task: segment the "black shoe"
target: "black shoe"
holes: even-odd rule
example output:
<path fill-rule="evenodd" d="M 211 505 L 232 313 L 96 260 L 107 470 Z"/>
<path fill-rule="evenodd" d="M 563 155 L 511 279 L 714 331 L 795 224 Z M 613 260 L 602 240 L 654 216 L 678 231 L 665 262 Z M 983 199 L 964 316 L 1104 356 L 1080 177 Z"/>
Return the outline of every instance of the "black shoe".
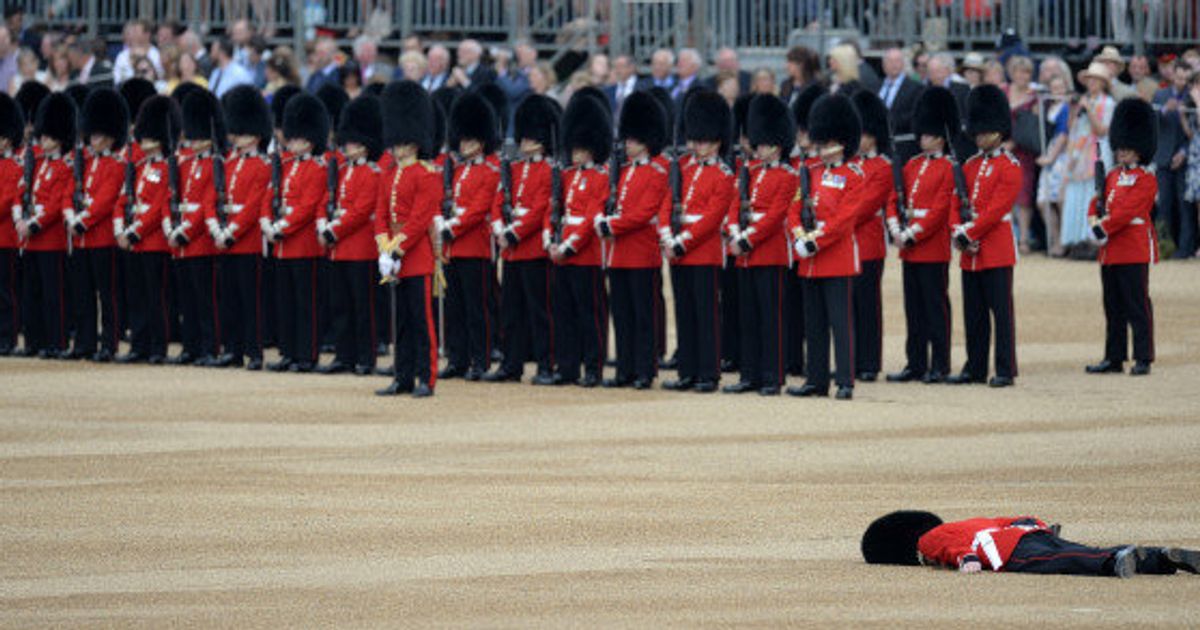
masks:
<path fill-rule="evenodd" d="M 267 364 L 266 369 L 272 372 L 285 372 L 289 370 L 292 363 L 291 359 L 281 358 L 280 360 Z"/>
<path fill-rule="evenodd" d="M 396 380 L 392 380 L 388 386 L 382 389 L 376 390 L 375 394 L 378 396 L 391 396 L 413 392 L 413 385 L 410 383 L 402 383 Z"/>
<path fill-rule="evenodd" d="M 736 383 L 724 386 L 721 391 L 727 394 L 740 394 L 759 390 L 759 386 L 753 383 L 742 381 Z"/>
<path fill-rule="evenodd" d="M 162 354 L 155 354 L 149 356 L 146 360 L 147 363 L 151 365 L 163 365 L 167 364 L 167 357 Z"/>
<path fill-rule="evenodd" d="M 664 381 L 661 387 L 665 390 L 672 391 L 682 391 L 691 389 L 695 384 L 694 379 L 690 378 L 679 378 L 681 379 Z"/>
<path fill-rule="evenodd" d="M 217 357 L 211 366 L 218 368 L 241 367 L 245 364 L 241 355 L 235 355 L 232 353 L 224 353 Z"/>
<path fill-rule="evenodd" d="M 376 356 L 386 356 L 389 351 L 389 344 L 385 342 L 381 342 L 376 345 L 375 352 Z"/>
<path fill-rule="evenodd" d="M 720 361 L 720 371 L 723 373 L 734 373 L 739 371 L 739 367 L 738 363 L 732 360 L 724 359 Z"/>
<path fill-rule="evenodd" d="M 288 371 L 294 373 L 311 373 L 314 369 L 314 364 L 310 362 L 292 362 L 288 368 Z"/>
<path fill-rule="evenodd" d="M 13 353 L 14 347 L 10 345 L 6 344 L 0 344 L 0 357 L 9 356 Z"/>
<path fill-rule="evenodd" d="M 954 385 L 971 384 L 980 384 L 986 381 L 975 378 L 969 373 L 964 371 L 956 375 L 951 375 L 946 378 L 946 383 Z"/>
<path fill-rule="evenodd" d="M 575 382 L 574 380 L 566 378 L 563 374 L 556 372 L 552 375 L 550 386 L 562 386 L 571 384 Z"/>
<path fill-rule="evenodd" d="M 780 395 L 780 387 L 772 385 L 773 386 L 766 386 L 759 388 L 758 393 L 761 396 L 776 396 Z"/>
<path fill-rule="evenodd" d="M 1166 548 L 1162 552 L 1167 561 L 1177 569 L 1193 574 L 1200 574 L 1200 551 L 1181 548 Z"/>
<path fill-rule="evenodd" d="M 217 358 L 210 355 L 204 355 L 194 360 L 193 365 L 197 367 L 217 367 Z"/>
<path fill-rule="evenodd" d="M 835 399 L 840 400 L 851 400 L 853 397 L 854 388 L 851 386 L 838 386 L 838 388 L 835 395 Z"/>
<path fill-rule="evenodd" d="M 1117 551 L 1113 558 L 1113 573 L 1115 577 L 1126 579 L 1136 576 L 1136 547 L 1128 546 Z"/>
<path fill-rule="evenodd" d="M 337 360 L 327 365 L 316 368 L 317 373 L 329 375 L 339 374 L 351 371 L 352 367 L 348 364 Z"/>
<path fill-rule="evenodd" d="M 946 382 L 947 378 L 947 375 L 941 372 L 935 371 L 929 371 L 920 380 L 925 384 L 937 384 Z"/>
<path fill-rule="evenodd" d="M 416 387 L 413 389 L 411 394 L 413 398 L 421 398 L 433 396 L 434 390 L 427 383 L 418 383 Z"/>
<path fill-rule="evenodd" d="M 531 380 L 531 385 L 542 386 L 556 385 L 554 374 L 547 372 L 538 372 Z"/>
<path fill-rule="evenodd" d="M 353 371 L 356 376 L 368 376 L 373 374 L 375 370 L 372 366 L 366 365 L 356 365 Z"/>
<path fill-rule="evenodd" d="M 259 371 L 263 369 L 264 365 L 262 358 L 251 358 L 246 364 L 246 369 L 249 371 Z"/>
<path fill-rule="evenodd" d="M 910 382 L 921 378 L 921 375 L 916 371 L 906 366 L 901 371 L 887 374 L 886 379 L 887 382 L 897 383 Z"/>
<path fill-rule="evenodd" d="M 490 354 L 491 361 L 497 363 L 501 363 L 504 359 L 504 355 L 502 350 L 498 348 L 494 348 Z"/>
<path fill-rule="evenodd" d="M 462 377 L 466 373 L 465 369 L 449 364 L 437 374 L 439 379 L 450 379 Z"/>
<path fill-rule="evenodd" d="M 698 393 L 711 393 L 717 391 L 717 381 L 702 380 L 696 382 L 692 389 L 694 391 Z"/>
<path fill-rule="evenodd" d="M 661 360 L 659 364 L 660 369 L 665 370 L 674 370 L 678 368 L 678 360 L 677 356 L 673 356 L 668 359 Z"/>
<path fill-rule="evenodd" d="M 494 371 L 483 375 L 482 380 L 486 382 L 498 383 L 505 382 L 520 382 L 522 377 L 521 373 L 509 372 L 501 368 L 499 368 Z"/>
<path fill-rule="evenodd" d="M 856 381 L 867 382 L 875 382 L 878 377 L 878 373 L 870 371 L 863 371 L 857 373 L 855 377 Z"/>
<path fill-rule="evenodd" d="M 587 374 L 579 380 L 576 384 L 581 387 L 586 388 L 593 388 L 597 386 L 602 382 L 599 376 L 595 374 Z"/>
<path fill-rule="evenodd" d="M 111 362 L 114 358 L 112 351 L 105 349 L 101 349 L 88 358 L 91 362 L 100 363 L 106 363 Z"/>
<path fill-rule="evenodd" d="M 44 360 L 58 357 L 58 351 L 54 351 L 47 349 L 42 349 L 37 351 L 34 355 L 36 358 Z"/>
<path fill-rule="evenodd" d="M 1123 364 L 1120 362 L 1115 362 L 1105 359 L 1096 364 L 1088 365 L 1085 368 L 1085 372 L 1089 374 L 1120 373 L 1123 372 Z"/>
<path fill-rule="evenodd" d="M 632 384 L 633 389 L 638 390 L 646 390 L 651 389 L 653 383 L 652 379 L 639 378 L 634 380 Z"/>
<path fill-rule="evenodd" d="M 378 376 L 394 376 L 394 367 L 378 366 L 374 368 L 374 374 Z"/>
<path fill-rule="evenodd" d="M 605 388 L 612 389 L 625 388 L 631 386 L 633 381 L 628 379 L 608 378 L 602 381 L 601 385 Z"/>
<path fill-rule="evenodd" d="M 174 357 L 168 358 L 168 364 L 173 365 L 190 365 L 197 359 L 193 355 L 185 351 Z"/>
<path fill-rule="evenodd" d="M 115 358 L 115 362 L 119 364 L 134 364 L 141 363 L 146 361 L 146 357 L 138 352 L 131 351 L 120 355 Z"/>
<path fill-rule="evenodd" d="M 84 351 L 78 349 L 74 349 L 69 351 L 65 351 L 59 354 L 58 358 L 62 360 L 74 361 L 81 360 L 88 356 Z"/>
<path fill-rule="evenodd" d="M 33 355 L 33 354 L 28 347 L 14 347 L 10 352 L 10 356 L 17 357 L 29 357 Z"/>
<path fill-rule="evenodd" d="M 806 383 L 800 386 L 787 387 L 787 393 L 792 396 L 799 397 L 828 397 L 828 386 L 822 387 Z"/>
<path fill-rule="evenodd" d="M 1151 365 L 1149 362 L 1137 361 L 1131 369 L 1129 374 L 1132 376 L 1143 376 L 1151 374 Z"/>
<path fill-rule="evenodd" d="M 336 345 L 332 343 L 324 343 L 320 345 L 319 352 L 324 354 L 333 353 L 336 351 Z"/>
<path fill-rule="evenodd" d="M 463 376 L 466 381 L 477 382 L 481 380 L 485 372 L 481 368 L 472 367 L 467 370 Z"/>
<path fill-rule="evenodd" d="M 1011 377 L 999 376 L 995 376 L 990 379 L 988 385 L 993 388 L 997 388 L 1010 387 L 1014 385 L 1014 381 Z"/>

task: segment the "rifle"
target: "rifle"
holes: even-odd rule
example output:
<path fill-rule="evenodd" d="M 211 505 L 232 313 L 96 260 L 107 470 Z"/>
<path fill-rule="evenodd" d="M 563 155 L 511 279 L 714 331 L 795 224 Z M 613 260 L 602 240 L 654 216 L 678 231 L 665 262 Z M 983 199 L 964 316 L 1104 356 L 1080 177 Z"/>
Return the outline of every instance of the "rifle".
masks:
<path fill-rule="evenodd" d="M 443 191 L 442 214 L 444 219 L 449 220 L 453 218 L 454 198 L 453 188 L 455 165 L 453 153 L 447 150 L 443 166 Z"/>
<path fill-rule="evenodd" d="M 811 188 L 811 174 L 804 155 L 802 154 L 800 163 L 799 176 L 799 182 L 801 198 L 801 202 L 800 219 L 803 232 L 806 234 L 816 231 L 816 221 Z"/>
<path fill-rule="evenodd" d="M 338 199 L 339 168 L 336 153 L 331 151 L 327 164 L 327 180 L 328 198 L 326 210 L 326 218 L 330 223 L 336 219 Z"/>
<path fill-rule="evenodd" d="M 31 140 L 27 139 L 23 162 L 23 173 L 24 187 L 21 200 L 21 218 L 28 226 L 34 215 L 33 189 L 36 175 L 36 160 Z M 23 255 L 25 244 L 23 242 L 18 254 Z"/>
<path fill-rule="evenodd" d="M 893 141 L 890 153 L 893 187 L 897 197 L 897 202 L 896 206 L 898 222 L 901 228 L 904 229 L 908 227 L 908 211 L 905 187 L 906 185 L 903 174 L 903 169 L 904 165 L 900 163 L 898 154 Z M 891 122 L 889 117 L 888 122 L 890 136 L 891 134 Z"/>
<path fill-rule="evenodd" d="M 167 123 L 167 134 L 169 147 L 164 147 L 166 155 L 168 178 L 169 204 L 169 217 L 172 231 L 178 230 L 182 224 L 182 215 L 180 205 L 181 201 L 180 197 L 178 163 L 173 140 L 175 136 L 172 133 L 170 118 L 168 114 Z"/>
<path fill-rule="evenodd" d="M 965 176 L 952 141 L 953 137 L 947 125 L 946 130 L 946 145 L 950 154 L 956 195 L 960 202 L 960 219 L 964 225 L 974 220 L 975 214 L 966 186 Z M 963 250 L 973 245 L 965 235 L 960 235 L 955 238 L 956 245 Z"/>
<path fill-rule="evenodd" d="M 619 190 L 620 171 L 623 161 L 623 157 L 621 154 L 621 141 L 614 141 L 609 160 L 609 171 L 608 175 L 609 185 L 609 195 L 604 212 L 605 216 L 613 216 L 616 212 Z"/>
<path fill-rule="evenodd" d="M 77 140 L 73 153 L 73 159 L 72 170 L 74 182 L 74 188 L 72 196 L 72 205 L 77 218 L 85 211 L 84 180 L 84 163 L 83 144 L 81 140 Z M 73 228 L 68 226 L 67 242 L 68 256 L 73 255 Z"/>
<path fill-rule="evenodd" d="M 1102 220 L 1107 216 L 1106 181 L 1106 175 L 1105 166 L 1102 160 L 1097 159 L 1094 164 L 1094 179 L 1096 199 L 1096 216 L 1097 220 Z"/>
<path fill-rule="evenodd" d="M 126 226 L 131 227 L 134 221 L 134 214 L 136 191 L 136 166 L 131 158 L 131 150 L 127 147 L 126 154 L 126 159 L 124 169 L 124 186 L 126 198 L 123 212 Z"/>
<path fill-rule="evenodd" d="M 216 196 L 216 206 L 215 210 L 216 218 L 219 227 L 223 230 L 228 226 L 227 202 L 225 158 L 218 141 L 215 118 L 211 125 L 211 132 L 213 180 Z M 230 242 L 225 244 L 226 248 L 233 243 L 230 238 Z"/>
<path fill-rule="evenodd" d="M 281 220 L 282 204 L 282 160 L 277 146 L 270 154 L 270 180 L 271 190 L 270 203 L 272 223 Z M 268 258 L 270 249 L 268 237 L 266 233 L 262 234 L 263 249 L 263 257 Z"/>
<path fill-rule="evenodd" d="M 501 202 L 501 219 L 506 226 L 511 225 L 514 219 L 513 210 L 513 200 L 512 183 L 511 164 L 509 156 L 507 152 L 502 152 L 500 164 Z"/>
<path fill-rule="evenodd" d="M 555 244 L 560 243 L 562 239 L 563 219 L 563 199 L 561 163 L 559 154 L 550 156 L 551 174 L 550 219 L 552 231 L 551 241 Z M 552 144 L 556 150 L 560 150 L 557 143 L 557 122 L 550 127 Z"/>
<path fill-rule="evenodd" d="M 682 229 L 682 218 L 683 214 L 682 201 L 682 175 L 680 161 L 681 148 L 678 141 L 679 128 L 677 124 L 674 131 L 675 135 L 670 163 L 669 176 L 669 182 L 672 204 L 670 219 L 670 229 L 672 234 L 678 234 Z"/>

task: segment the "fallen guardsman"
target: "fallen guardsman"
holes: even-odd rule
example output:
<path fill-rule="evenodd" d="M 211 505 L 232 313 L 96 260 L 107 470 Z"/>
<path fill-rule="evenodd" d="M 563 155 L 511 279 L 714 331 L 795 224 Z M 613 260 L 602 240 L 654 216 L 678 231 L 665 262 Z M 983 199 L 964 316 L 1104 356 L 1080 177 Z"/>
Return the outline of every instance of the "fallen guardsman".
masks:
<path fill-rule="evenodd" d="M 1200 551 L 1171 547 L 1148 547 L 1129 545 L 1104 548 L 1093 547 L 1065 540 L 1058 535 L 1059 527 L 1028 516 L 992 518 L 978 518 L 946 523 L 936 515 L 926 511 L 896 511 L 875 520 L 864 533 L 861 543 L 863 556 L 868 564 L 923 565 L 954 569 L 964 573 L 975 573 L 984 570 L 1027 573 L 1129 577 L 1139 574 L 1169 575 L 1181 570 L 1194 574 L 1200 573 Z"/>

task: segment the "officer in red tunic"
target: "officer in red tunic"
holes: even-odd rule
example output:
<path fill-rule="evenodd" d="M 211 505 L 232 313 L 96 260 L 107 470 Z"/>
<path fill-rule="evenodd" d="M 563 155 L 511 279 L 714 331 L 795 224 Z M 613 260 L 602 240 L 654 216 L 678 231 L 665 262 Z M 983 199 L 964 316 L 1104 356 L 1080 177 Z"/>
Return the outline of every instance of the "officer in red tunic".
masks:
<path fill-rule="evenodd" d="M 283 168 L 281 218 L 261 221 L 263 230 L 274 247 L 278 263 L 278 296 L 280 361 L 268 366 L 273 371 L 311 372 L 318 360 L 319 344 L 316 319 L 318 288 L 317 265 L 322 253 L 322 248 L 316 237 L 316 218 L 325 210 L 327 199 L 327 168 L 323 157 L 329 133 L 330 121 L 324 107 L 316 97 L 306 94 L 298 94 L 289 100 L 284 112 L 283 131 L 290 157 Z"/>
<path fill-rule="evenodd" d="M 787 389 L 790 395 L 803 397 L 827 396 L 829 387 L 829 335 L 832 330 L 836 362 L 837 399 L 846 400 L 853 398 L 854 376 L 854 343 L 852 283 L 861 270 L 855 229 L 858 218 L 858 196 L 863 193 L 864 174 L 855 161 L 845 161 L 856 153 L 861 135 L 861 122 L 849 98 L 837 94 L 824 96 L 815 103 L 810 114 L 809 136 L 822 159 L 822 165 L 811 171 L 811 217 L 806 216 L 805 201 L 798 194 L 789 211 L 789 227 L 795 239 L 793 248 L 799 260 L 798 272 L 804 280 L 805 331 L 808 354 L 805 384 Z"/>
<path fill-rule="evenodd" d="M 437 346 L 432 297 L 435 266 L 434 217 L 439 216 L 443 200 L 443 171 L 429 159 L 437 155 L 435 105 L 420 85 L 411 81 L 402 81 L 388 85 L 382 93 L 383 143 L 391 149 L 394 165 L 381 175 L 374 227 L 379 256 L 378 264 L 381 275 L 394 285 L 395 321 L 396 332 L 394 378 L 388 387 L 376 392 L 379 396 L 410 393 L 417 398 L 433 395 L 437 377 Z"/>
<path fill-rule="evenodd" d="M 983 85 L 972 90 L 968 99 L 968 133 L 973 136 L 980 151 L 962 166 L 971 216 L 952 228 L 954 241 L 968 244 L 960 257 L 967 359 L 963 372 L 948 379 L 953 384 L 988 382 L 993 387 L 1013 386 L 1017 370 L 1012 284 L 1016 254 L 1012 223 L 1012 209 L 1023 178 L 1019 161 L 1001 146 L 1011 133 L 1011 118 L 1007 98 L 997 86 Z M 989 346 L 994 328 L 996 375 L 987 382 Z"/>
<path fill-rule="evenodd" d="M 219 103 L 209 91 L 199 90 L 187 95 L 181 103 L 184 140 L 178 153 L 179 190 L 175 191 L 180 200 L 179 223 L 168 217 L 163 228 L 174 251 L 179 282 L 177 293 L 182 319 L 182 352 L 168 361 L 173 364 L 209 367 L 216 365 L 221 345 L 221 332 L 218 321 L 219 305 L 216 265 L 218 251 L 212 235 L 212 225 L 217 222 L 216 211 L 217 196 L 213 176 L 213 154 L 224 152 L 225 132 Z"/>
<path fill-rule="evenodd" d="M 728 226 L 730 250 L 738 259 L 739 312 L 741 357 L 741 377 L 738 383 L 725 386 L 722 391 L 726 393 L 741 393 L 756 391 L 761 395 L 778 395 L 785 379 L 785 364 L 783 300 L 789 256 L 786 224 L 789 203 L 796 193 L 798 181 L 796 174 L 786 160 L 795 139 L 794 124 L 783 102 L 773 95 L 758 95 L 751 101 L 747 118 L 748 138 L 757 158 L 750 166 L 750 200 L 748 212 L 742 213 L 737 222 Z"/>
<path fill-rule="evenodd" d="M 442 378 L 463 377 L 471 381 L 479 381 L 490 367 L 494 323 L 488 306 L 495 274 L 493 267 L 492 215 L 499 190 L 499 166 L 492 156 L 499 143 L 495 113 L 484 98 L 476 93 L 464 93 L 455 102 L 450 115 L 449 146 L 459 151 L 460 159 L 456 161 L 453 187 L 454 201 L 451 216 L 435 219 L 449 262 L 444 268 L 448 287 L 446 310 L 448 364 L 438 376 Z"/>
<path fill-rule="evenodd" d="M 504 359 L 496 371 L 485 375 L 484 380 L 494 382 L 521 381 L 527 348 L 537 368 L 532 384 L 549 386 L 553 381 L 550 268 L 548 256 L 541 237 L 543 224 L 550 209 L 551 189 L 551 160 L 556 150 L 555 144 L 559 114 L 558 106 L 545 96 L 533 95 L 526 97 L 516 109 L 514 121 L 514 138 L 519 143 L 522 158 L 511 164 L 511 219 L 506 221 L 502 212 L 492 225 L 504 262 L 500 311 Z"/>
<path fill-rule="evenodd" d="M 607 301 L 601 264 L 601 245 L 594 228 L 596 217 L 603 214 L 609 195 L 609 176 L 604 164 L 609 157 L 613 133 L 611 121 L 603 104 L 590 97 L 577 95 L 569 102 L 563 117 L 561 139 L 565 152 L 571 157 L 571 167 L 563 173 L 563 211 L 561 217 L 548 217 L 545 232 L 548 252 L 555 267 L 554 304 L 556 384 L 574 383 L 589 389 L 601 383 L 607 328 Z"/>
<path fill-rule="evenodd" d="M 895 194 L 893 180 L 893 166 L 889 155 L 892 150 L 887 107 L 873 91 L 861 90 L 852 94 L 851 99 L 864 125 L 857 162 L 864 174 L 863 190 L 857 197 L 857 203 L 853 211 L 857 217 L 855 231 L 862 271 L 853 281 L 855 360 L 855 380 L 874 382 L 882 368 L 883 328 L 882 289 L 881 284 L 887 248 L 884 233 L 884 222 L 887 203 Z"/>
<path fill-rule="evenodd" d="M 174 150 L 183 124 L 177 103 L 168 97 L 155 96 L 146 100 L 140 108 L 133 132 L 142 156 L 136 163 L 132 190 L 126 187 L 119 202 L 120 214 L 113 222 L 119 248 L 128 252 L 126 281 L 130 334 L 130 351 L 116 359 L 120 363 L 164 364 L 169 335 L 167 298 L 169 247 L 161 227 L 163 218 L 169 215 L 170 194 L 165 154 Z"/>
<path fill-rule="evenodd" d="M 1098 576 L 1129 578 L 1138 574 L 1171 575 L 1181 571 L 1193 574 L 1200 573 L 1200 551 L 1174 547 L 1169 548 L 1127 545 L 1105 548 L 1099 548 L 1066 540 L 1058 536 L 1061 528 L 1031 516 L 976 518 L 954 522 L 944 522 L 935 514 L 923 511 L 908 510 L 889 513 L 873 521 L 862 537 L 860 548 L 868 564 L 923 565 L 957 570 L 963 573 L 978 573 L 986 569 L 995 572 Z"/>
<path fill-rule="evenodd" d="M 677 268 L 674 288 L 679 380 L 664 383 L 664 388 L 708 393 L 716 390 L 720 376 L 720 340 L 721 336 L 719 312 L 720 274 L 726 251 L 721 230 L 735 196 L 735 181 L 733 172 L 721 158 L 729 144 L 733 117 L 723 98 L 714 92 L 701 92 L 691 99 L 684 113 L 686 137 L 693 147 L 695 163 L 683 179 L 682 213 L 677 231 L 673 231 L 663 250 Z"/>
<path fill-rule="evenodd" d="M 58 358 L 66 349 L 67 342 L 64 289 L 68 231 L 65 224 L 65 211 L 72 209 L 73 178 L 70 165 L 64 156 L 75 143 L 77 109 L 68 95 L 57 93 L 46 97 L 38 107 L 33 137 L 38 139 L 41 155 L 36 159 L 29 204 L 18 204 L 16 230 L 24 257 L 22 285 L 22 306 L 25 340 L 25 354 L 46 358 Z M 20 191 L 24 195 L 28 185 L 23 176 Z"/>
<path fill-rule="evenodd" d="M 124 164 L 120 152 L 124 147 L 129 129 L 129 115 L 124 101 L 119 94 L 110 88 L 98 88 L 89 95 L 83 105 L 82 122 L 82 139 L 90 145 L 84 152 L 82 205 L 78 213 L 73 209 L 67 213 L 66 221 L 73 238 L 73 255 L 69 265 L 74 311 L 75 341 L 69 358 L 86 358 L 99 362 L 111 361 L 115 355 L 121 334 L 118 327 L 117 274 L 117 247 L 112 226 L 124 180 Z M 97 337 L 97 314 L 101 323 L 102 333 Z"/>
<path fill-rule="evenodd" d="M 920 380 L 925 383 L 940 383 L 946 379 L 950 368 L 950 305 L 948 293 L 949 264 L 951 257 L 949 221 L 955 198 L 952 163 L 946 155 L 950 131 L 959 129 L 958 109 L 952 94 L 943 87 L 935 86 L 925 90 L 918 101 L 913 127 L 922 152 L 908 161 L 903 170 L 904 204 L 901 208 L 894 194 L 888 209 L 888 227 L 892 240 L 901 250 L 906 330 L 906 363 L 903 369 L 886 377 L 889 382 L 905 382 Z"/>
<path fill-rule="evenodd" d="M 239 86 L 226 93 L 223 103 L 225 125 L 232 142 L 232 150 L 225 162 L 226 200 L 224 226 L 215 218 L 209 224 L 211 235 L 220 255 L 219 267 L 220 323 L 224 353 L 215 361 L 218 367 L 246 367 L 251 370 L 262 370 L 263 324 L 263 244 L 260 219 L 271 217 L 271 166 L 265 152 L 272 135 L 272 122 L 269 107 L 258 91 L 250 86 Z"/>
<path fill-rule="evenodd" d="M 603 382 L 605 387 L 631 387 L 641 390 L 650 388 L 656 375 L 655 302 L 657 296 L 656 273 L 662 264 L 656 227 L 659 211 L 671 202 L 668 184 L 668 166 L 660 154 L 667 140 L 667 116 L 657 100 L 647 92 L 636 92 L 627 98 L 621 110 L 618 137 L 623 144 L 625 161 L 615 175 L 618 179 L 616 198 L 610 199 L 605 212 L 594 218 L 597 235 L 601 239 L 610 285 L 610 303 L 616 343 L 616 376 Z M 615 160 L 610 160 L 610 176 Z"/>
<path fill-rule="evenodd" d="M 1127 99 L 1118 104 L 1110 126 L 1109 138 L 1118 166 L 1106 174 L 1102 214 L 1100 199 L 1093 199 L 1089 212 L 1092 224 L 1090 236 L 1100 245 L 1099 257 L 1106 327 L 1104 360 L 1085 369 L 1089 373 L 1120 373 L 1128 354 L 1128 330 L 1132 328 L 1134 365 L 1129 374 L 1136 376 L 1149 374 L 1155 353 L 1153 309 L 1148 286 L 1149 265 L 1157 261 L 1156 234 L 1151 216 L 1157 192 L 1157 181 L 1153 172 L 1143 165 L 1150 163 L 1155 153 L 1157 141 L 1155 113 L 1149 104 L 1137 99 Z"/>
<path fill-rule="evenodd" d="M 18 266 L 20 261 L 16 225 L 19 215 L 20 200 L 19 189 L 23 171 L 20 155 L 24 134 L 24 116 L 17 102 L 6 94 L 0 94 L 0 209 L 4 209 L 8 216 L 0 216 L 0 356 L 8 356 L 16 349 L 17 335 L 19 329 Z"/>
<path fill-rule="evenodd" d="M 794 246 L 794 236 L 788 232 L 790 274 L 786 278 L 784 288 L 784 321 L 788 323 L 783 328 L 787 373 L 794 376 L 802 376 L 805 372 L 805 327 L 803 293 L 803 280 L 797 272 L 798 262 L 791 253 Z M 815 101 L 828 91 L 818 82 L 812 82 L 791 102 L 790 111 L 796 126 L 794 155 L 789 158 L 791 167 L 799 174 L 801 164 L 806 164 L 810 170 L 820 167 L 821 159 L 809 137 L 809 114 Z"/>
<path fill-rule="evenodd" d="M 374 218 L 377 201 L 380 173 L 377 162 L 382 154 L 382 110 L 378 98 L 367 95 L 348 103 L 341 113 L 337 134 L 346 161 L 339 170 L 336 211 L 332 221 L 323 216 L 318 219 L 318 237 L 329 250 L 331 311 L 336 353 L 334 361 L 320 370 L 324 373 L 338 373 L 353 370 L 356 375 L 365 376 L 373 373 L 376 361 L 375 312 L 376 261 L 378 253 L 374 238 Z"/>

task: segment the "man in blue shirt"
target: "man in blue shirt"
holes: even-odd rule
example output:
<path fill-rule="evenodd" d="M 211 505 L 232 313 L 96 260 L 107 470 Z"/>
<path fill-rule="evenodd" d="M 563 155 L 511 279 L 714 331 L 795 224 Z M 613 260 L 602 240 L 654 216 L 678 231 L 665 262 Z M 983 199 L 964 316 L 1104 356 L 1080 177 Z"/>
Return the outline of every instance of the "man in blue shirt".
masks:
<path fill-rule="evenodd" d="M 254 76 L 248 69 L 233 61 L 234 49 L 232 41 L 226 37 L 222 37 L 213 43 L 211 53 L 215 63 L 214 68 L 208 79 L 208 86 L 214 95 L 220 98 L 231 89 L 239 85 L 254 85 Z"/>

